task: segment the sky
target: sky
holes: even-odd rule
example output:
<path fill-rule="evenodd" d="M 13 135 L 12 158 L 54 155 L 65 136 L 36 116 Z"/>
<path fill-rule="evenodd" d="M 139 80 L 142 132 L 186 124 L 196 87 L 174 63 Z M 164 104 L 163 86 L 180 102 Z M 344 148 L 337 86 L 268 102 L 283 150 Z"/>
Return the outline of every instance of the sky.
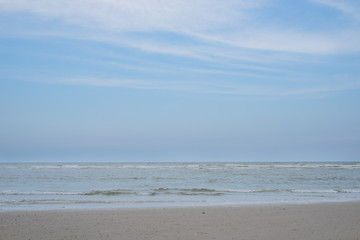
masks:
<path fill-rule="evenodd" d="M 360 2 L 356 0 L 225 0 L 37 0 L 0 0 L 0 162 L 21 161 L 244 161 L 360 161 Z"/>

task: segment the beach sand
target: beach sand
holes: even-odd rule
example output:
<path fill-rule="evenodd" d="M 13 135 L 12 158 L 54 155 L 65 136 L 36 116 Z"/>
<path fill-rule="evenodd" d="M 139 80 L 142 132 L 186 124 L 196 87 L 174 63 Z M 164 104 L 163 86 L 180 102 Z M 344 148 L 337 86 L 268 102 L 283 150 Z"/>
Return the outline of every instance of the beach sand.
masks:
<path fill-rule="evenodd" d="M 256 239 L 261 240 L 301 240 L 356 240 L 360 239 L 360 201 L 350 203 L 335 203 L 275 205 L 223 207 L 194 207 L 160 208 L 108 209 L 40 211 L 24 211 L 0 212 L 0 240 L 46 240 L 75 239 L 98 240 L 106 239 L 133 240 L 151 239 L 156 240 L 164 239 L 168 240 L 213 239 L 225 240 L 229 239 L 246 240 Z"/>

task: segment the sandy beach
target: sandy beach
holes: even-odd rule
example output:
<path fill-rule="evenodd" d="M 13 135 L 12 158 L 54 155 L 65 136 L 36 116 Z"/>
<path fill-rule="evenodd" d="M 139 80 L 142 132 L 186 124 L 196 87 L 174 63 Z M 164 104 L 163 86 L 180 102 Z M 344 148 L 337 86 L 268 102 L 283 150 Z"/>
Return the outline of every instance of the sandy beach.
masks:
<path fill-rule="evenodd" d="M 290 239 L 325 240 L 353 240 L 360 239 L 360 202 L 346 203 L 297 204 L 285 205 L 278 205 L 222 207 L 154 208 L 75 210 L 37 211 L 17 211 L 0 213 L 0 240 L 40 240 L 85 239 L 90 240 L 109 239 L 136 240 L 147 239 L 170 239 L 220 239 L 225 240 L 229 239 L 286 240 Z"/>

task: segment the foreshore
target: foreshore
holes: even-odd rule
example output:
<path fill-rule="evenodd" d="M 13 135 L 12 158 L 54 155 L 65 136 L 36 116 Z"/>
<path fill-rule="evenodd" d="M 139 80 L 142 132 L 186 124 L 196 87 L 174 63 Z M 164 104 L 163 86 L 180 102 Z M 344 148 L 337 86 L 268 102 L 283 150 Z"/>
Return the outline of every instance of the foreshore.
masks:
<path fill-rule="evenodd" d="M 69 239 L 108 240 L 116 239 L 127 240 L 139 240 L 146 239 L 163 240 L 217 239 L 226 240 L 230 239 L 243 240 L 290 240 L 313 240 L 356 240 L 360 239 L 360 202 L 345 202 L 343 203 L 297 204 L 256 205 L 248 206 L 196 207 L 142 208 L 103 209 L 82 210 L 24 211 L 0 212 L 0 240 L 7 240 L 61 240 Z"/>

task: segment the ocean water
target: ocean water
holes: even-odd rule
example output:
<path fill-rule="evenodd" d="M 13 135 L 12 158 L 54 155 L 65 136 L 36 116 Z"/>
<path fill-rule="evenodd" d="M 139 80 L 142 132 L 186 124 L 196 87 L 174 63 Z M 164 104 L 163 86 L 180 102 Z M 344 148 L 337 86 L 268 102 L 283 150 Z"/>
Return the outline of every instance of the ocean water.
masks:
<path fill-rule="evenodd" d="M 305 163 L 65 163 L 0 163 L 0 211 L 16 210 L 53 209 L 139 207 L 197 206 L 220 205 L 274 204 L 283 203 L 304 203 L 327 202 L 360 201 L 360 163 L 310 163 Z"/>

